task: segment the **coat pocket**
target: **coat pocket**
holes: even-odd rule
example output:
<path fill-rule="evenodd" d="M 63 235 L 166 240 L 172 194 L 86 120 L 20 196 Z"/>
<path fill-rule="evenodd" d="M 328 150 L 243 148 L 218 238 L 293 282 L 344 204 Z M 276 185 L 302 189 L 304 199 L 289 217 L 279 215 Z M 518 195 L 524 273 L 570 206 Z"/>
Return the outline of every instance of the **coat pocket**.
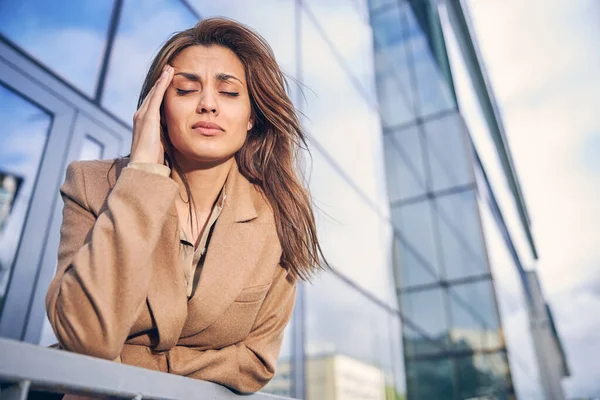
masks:
<path fill-rule="evenodd" d="M 261 301 L 265 298 L 267 292 L 271 285 L 271 283 L 261 285 L 244 288 L 236 298 L 234 301 L 240 303 L 249 303 Z"/>

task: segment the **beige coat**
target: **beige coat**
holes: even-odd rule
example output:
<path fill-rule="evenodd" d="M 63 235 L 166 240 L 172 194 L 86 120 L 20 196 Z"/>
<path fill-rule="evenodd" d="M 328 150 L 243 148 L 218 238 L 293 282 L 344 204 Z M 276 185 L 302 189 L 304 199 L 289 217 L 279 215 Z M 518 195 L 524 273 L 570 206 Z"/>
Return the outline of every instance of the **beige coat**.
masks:
<path fill-rule="evenodd" d="M 279 264 L 281 252 L 272 211 L 259 191 L 233 167 L 228 178 L 228 193 L 222 213 L 216 223 L 196 292 L 188 302 L 185 279 L 179 261 L 179 222 L 174 200 L 179 194 L 178 184 L 170 178 L 126 166 L 126 158 L 110 168 L 113 160 L 74 162 L 68 166 L 65 184 L 60 188 L 64 204 L 57 272 L 49 288 L 46 300 L 47 313 L 61 348 L 110 360 L 120 357 L 123 363 L 219 383 L 241 392 L 258 391 L 273 377 L 285 327 L 290 320 L 295 298 L 295 281 Z"/>

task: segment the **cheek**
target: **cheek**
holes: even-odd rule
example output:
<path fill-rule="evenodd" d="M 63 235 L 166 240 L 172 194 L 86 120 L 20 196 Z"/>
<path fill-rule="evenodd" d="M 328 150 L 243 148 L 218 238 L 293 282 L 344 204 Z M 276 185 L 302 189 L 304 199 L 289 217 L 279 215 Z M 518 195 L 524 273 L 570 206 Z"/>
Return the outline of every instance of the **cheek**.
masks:
<path fill-rule="evenodd" d="M 185 105 L 178 99 L 170 97 L 165 97 L 165 100 L 163 104 L 163 108 L 167 126 L 171 129 L 176 128 L 180 125 L 185 114 Z"/>

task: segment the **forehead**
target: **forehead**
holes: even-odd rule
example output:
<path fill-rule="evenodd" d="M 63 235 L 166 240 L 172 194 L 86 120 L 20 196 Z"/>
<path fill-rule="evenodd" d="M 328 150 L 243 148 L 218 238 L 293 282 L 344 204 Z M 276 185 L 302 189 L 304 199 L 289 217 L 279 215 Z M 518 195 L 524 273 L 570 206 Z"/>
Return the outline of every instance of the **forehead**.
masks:
<path fill-rule="evenodd" d="M 182 70 L 200 75 L 204 73 L 227 73 L 232 74 L 245 83 L 245 69 L 242 63 L 235 53 L 228 48 L 216 45 L 209 46 L 195 45 L 182 50 L 175 58 L 171 64 L 176 69 Z"/>

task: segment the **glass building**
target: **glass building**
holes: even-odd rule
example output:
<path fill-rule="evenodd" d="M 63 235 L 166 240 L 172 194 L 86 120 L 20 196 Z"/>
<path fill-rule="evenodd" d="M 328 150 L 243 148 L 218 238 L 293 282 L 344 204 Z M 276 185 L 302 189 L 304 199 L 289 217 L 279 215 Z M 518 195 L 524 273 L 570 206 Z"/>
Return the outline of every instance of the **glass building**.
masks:
<path fill-rule="evenodd" d="M 156 50 L 173 32 L 190 27 L 203 17 L 229 16 L 254 28 L 269 41 L 283 70 L 301 85 L 292 85 L 290 94 L 303 117 L 303 124 L 309 136 L 311 155 L 304 161 L 315 205 L 320 239 L 333 270 L 299 289 L 294 315 L 286 333 L 276 376 L 264 391 L 304 399 L 561 399 L 559 379 L 569 373 L 560 341 L 545 304 L 539 282 L 530 283 L 537 255 L 527 210 L 494 97 L 480 59 L 465 3 L 457 0 L 165 0 L 61 1 L 61 6 L 46 0 L 7 0 L 0 4 L 0 225 L 0 336 L 47 346 L 56 341 L 45 316 L 44 297 L 55 270 L 63 204 L 57 190 L 64 180 L 66 166 L 73 160 L 108 158 L 129 154 L 132 118 L 145 72 Z M 551 362 L 541 356 L 550 347 L 554 350 Z M 557 368 L 544 368 L 549 361 Z"/>

